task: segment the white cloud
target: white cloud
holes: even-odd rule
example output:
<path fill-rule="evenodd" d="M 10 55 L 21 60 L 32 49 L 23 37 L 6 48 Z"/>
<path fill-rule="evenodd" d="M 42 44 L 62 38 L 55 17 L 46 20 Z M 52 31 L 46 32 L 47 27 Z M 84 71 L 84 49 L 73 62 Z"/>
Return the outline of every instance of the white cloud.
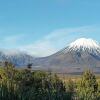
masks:
<path fill-rule="evenodd" d="M 4 36 L 0 41 L 0 47 L 9 48 L 14 48 L 18 46 L 19 46 L 19 42 L 27 35 L 21 34 L 17 34 L 19 35 L 14 35 Z"/>
<path fill-rule="evenodd" d="M 51 54 L 55 53 L 57 51 L 56 48 L 53 47 L 53 45 L 50 45 L 52 44 L 48 41 L 38 41 L 38 42 L 25 46 L 18 48 L 22 51 L 24 51 L 35 56 L 43 56 L 41 57 L 45 56 L 49 56 Z"/>
<path fill-rule="evenodd" d="M 5 43 L 10 44 L 16 44 L 18 40 L 20 40 L 22 36 L 20 35 L 18 35 L 14 36 L 16 35 L 13 36 L 5 37 L 3 40 L 4 43 L 7 44 Z"/>
<path fill-rule="evenodd" d="M 22 45 L 22 41 L 25 41 L 24 37 L 25 39 L 27 36 L 27 35 L 23 34 L 11 36 L 4 38 L 0 44 L 1 47 L 1 45 L 8 46 L 10 47 L 11 46 L 16 49 L 18 49 L 22 51 L 28 52 L 28 53 L 33 55 L 36 56 L 47 56 L 52 54 L 65 47 L 66 47 L 69 42 L 71 42 L 76 39 L 82 37 L 87 37 L 91 38 L 98 35 L 100 33 L 100 29 L 98 27 L 92 26 L 84 26 L 86 27 L 70 28 L 58 29 L 52 32 L 40 39 L 32 43 L 26 44 L 27 45 Z M 95 34 L 96 32 L 96 35 L 93 35 L 93 33 Z M 88 36 L 93 36 L 91 37 Z M 29 34 L 28 36 L 29 37 Z M 31 38 L 32 40 L 32 37 Z M 26 40 L 27 42 L 27 39 Z"/>
<path fill-rule="evenodd" d="M 22 48 L 22 46 L 20 49 L 25 51 L 32 54 L 36 56 L 47 56 L 52 54 L 63 48 L 67 46 L 68 43 L 78 38 L 84 37 L 86 36 L 87 38 L 88 34 L 89 34 L 93 32 L 95 33 L 96 31 L 97 35 L 99 31 L 100 33 L 100 30 L 99 29 L 95 27 L 95 28 L 92 26 L 84 26 L 86 27 L 71 28 L 59 29 L 52 32 L 48 35 L 45 36 L 41 39 L 32 44 L 31 44 L 24 46 L 23 45 L 23 50 Z M 90 36 L 92 36 L 91 34 Z"/>

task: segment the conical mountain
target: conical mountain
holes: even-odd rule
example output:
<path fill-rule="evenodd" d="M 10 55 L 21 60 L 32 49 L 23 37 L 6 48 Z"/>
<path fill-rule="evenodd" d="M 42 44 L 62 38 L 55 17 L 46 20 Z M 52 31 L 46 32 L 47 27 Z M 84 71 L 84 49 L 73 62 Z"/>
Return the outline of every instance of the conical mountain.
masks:
<path fill-rule="evenodd" d="M 98 42 L 94 40 L 91 39 L 81 38 L 71 43 L 65 48 L 61 50 L 55 54 L 52 55 L 48 57 L 40 58 L 36 59 L 33 64 L 35 66 L 33 67 L 38 66 L 38 68 L 49 70 L 49 69 L 53 71 L 61 72 L 70 73 L 79 73 L 83 71 L 85 69 L 90 69 L 94 71 L 95 72 L 100 72 L 100 46 Z"/>

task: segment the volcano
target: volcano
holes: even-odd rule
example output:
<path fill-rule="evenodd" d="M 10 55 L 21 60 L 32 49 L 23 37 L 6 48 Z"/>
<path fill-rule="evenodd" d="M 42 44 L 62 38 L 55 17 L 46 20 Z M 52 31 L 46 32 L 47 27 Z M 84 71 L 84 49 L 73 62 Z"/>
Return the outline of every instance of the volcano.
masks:
<path fill-rule="evenodd" d="M 52 55 L 47 57 L 38 58 L 34 60 L 33 64 L 33 68 L 45 70 L 51 70 L 56 72 L 69 73 L 79 73 L 83 72 L 83 71 L 88 69 L 92 70 L 96 73 L 100 73 L 100 46 L 98 42 L 92 39 L 82 38 L 80 38 L 73 42 L 68 45 L 67 47 Z"/>

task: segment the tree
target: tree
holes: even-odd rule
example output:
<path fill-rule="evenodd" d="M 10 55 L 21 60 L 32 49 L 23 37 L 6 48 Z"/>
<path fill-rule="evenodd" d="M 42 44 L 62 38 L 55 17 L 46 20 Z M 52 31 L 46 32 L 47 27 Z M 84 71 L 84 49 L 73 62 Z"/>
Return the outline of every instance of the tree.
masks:
<path fill-rule="evenodd" d="M 28 70 L 29 69 L 32 69 L 32 64 L 31 63 L 27 65 Z"/>
<path fill-rule="evenodd" d="M 73 80 L 69 79 L 67 83 L 67 95 L 69 96 L 66 96 L 70 99 L 68 100 L 72 100 L 73 96 L 74 96 L 75 88 L 75 82 L 74 84 Z"/>
<path fill-rule="evenodd" d="M 85 71 L 79 85 L 77 89 L 77 95 L 79 99 L 80 100 L 100 100 L 98 92 L 98 83 L 97 83 L 95 75 L 93 74 L 94 73 L 89 70 L 88 70 L 86 71 Z"/>

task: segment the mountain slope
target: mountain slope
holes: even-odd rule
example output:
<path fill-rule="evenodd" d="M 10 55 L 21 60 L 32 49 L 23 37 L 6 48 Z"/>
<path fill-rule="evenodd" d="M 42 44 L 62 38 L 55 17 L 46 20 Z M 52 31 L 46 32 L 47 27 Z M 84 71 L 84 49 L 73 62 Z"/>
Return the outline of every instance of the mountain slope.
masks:
<path fill-rule="evenodd" d="M 74 72 L 81 72 L 85 69 L 89 69 L 87 68 L 94 70 L 96 72 L 100 72 L 100 47 L 99 43 L 91 39 L 88 39 L 82 38 L 80 39 L 79 39 L 75 41 L 70 44 L 65 48 L 55 54 L 52 55 L 48 57 L 40 58 L 35 59 L 33 65 L 35 66 L 33 67 L 38 66 L 38 68 L 49 70 L 51 70 L 59 72 L 73 73 Z"/>
<path fill-rule="evenodd" d="M 16 51 L 11 51 L 3 50 L 5 51 L 0 51 L 0 62 L 2 62 L 6 61 L 10 62 L 16 66 L 17 67 L 25 67 L 30 63 L 32 63 L 35 58 L 32 56 L 22 52 L 18 51 L 14 52 Z"/>

